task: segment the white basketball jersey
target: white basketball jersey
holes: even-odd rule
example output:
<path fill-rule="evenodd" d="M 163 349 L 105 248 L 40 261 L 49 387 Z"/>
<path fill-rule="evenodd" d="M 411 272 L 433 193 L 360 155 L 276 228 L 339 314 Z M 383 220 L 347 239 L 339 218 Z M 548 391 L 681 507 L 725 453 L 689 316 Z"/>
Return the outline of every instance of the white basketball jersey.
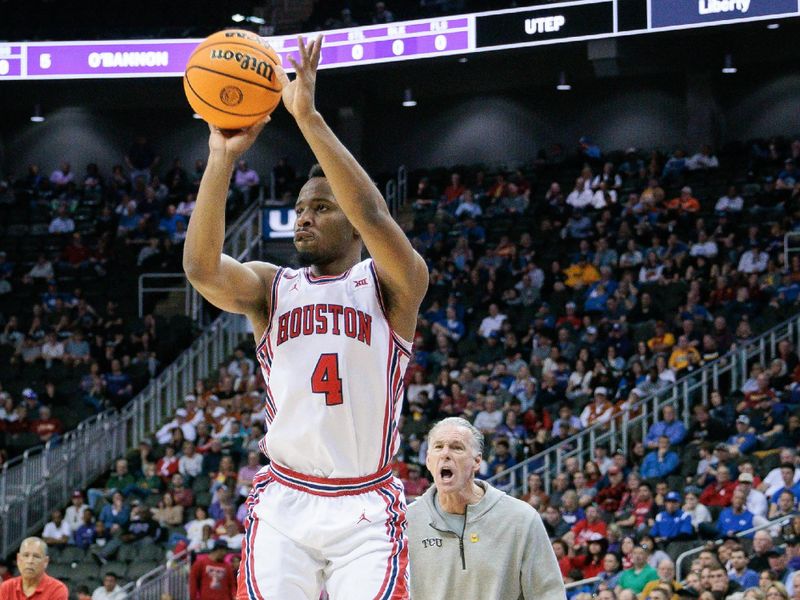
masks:
<path fill-rule="evenodd" d="M 364 477 L 378 471 L 390 462 L 397 449 L 398 423 L 404 392 L 403 378 L 410 356 L 411 344 L 403 340 L 391 329 L 384 309 L 374 265 L 371 259 L 358 263 L 339 276 L 314 277 L 308 268 L 297 270 L 285 268 L 277 271 L 271 292 L 271 315 L 268 326 L 256 351 L 267 385 L 266 410 L 267 432 L 260 446 L 270 459 L 295 471 L 319 477 L 334 478 Z"/>

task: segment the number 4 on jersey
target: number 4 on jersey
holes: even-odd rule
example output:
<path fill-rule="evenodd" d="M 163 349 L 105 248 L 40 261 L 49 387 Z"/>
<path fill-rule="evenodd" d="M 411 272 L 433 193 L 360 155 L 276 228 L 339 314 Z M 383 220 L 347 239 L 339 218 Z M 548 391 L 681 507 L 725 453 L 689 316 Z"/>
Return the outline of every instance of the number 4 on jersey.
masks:
<path fill-rule="evenodd" d="M 311 388 L 313 393 L 324 393 L 326 405 L 331 406 L 339 405 L 343 403 L 342 381 L 339 376 L 338 361 L 338 355 L 334 353 L 321 354 L 311 378 Z"/>

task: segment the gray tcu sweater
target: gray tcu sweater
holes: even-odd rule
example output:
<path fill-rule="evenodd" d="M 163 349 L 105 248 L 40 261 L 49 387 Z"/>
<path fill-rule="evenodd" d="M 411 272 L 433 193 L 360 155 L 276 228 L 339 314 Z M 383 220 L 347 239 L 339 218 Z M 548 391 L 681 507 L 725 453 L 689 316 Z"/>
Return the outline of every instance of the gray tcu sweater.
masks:
<path fill-rule="evenodd" d="M 539 513 L 527 503 L 513 498 L 482 481 L 475 482 L 485 490 L 485 495 L 478 504 L 467 507 L 463 531 L 452 531 L 435 509 L 436 489 L 432 486 L 408 508 L 408 538 L 410 554 L 411 599 L 417 600 L 565 600 L 566 594 L 559 567 Z"/>

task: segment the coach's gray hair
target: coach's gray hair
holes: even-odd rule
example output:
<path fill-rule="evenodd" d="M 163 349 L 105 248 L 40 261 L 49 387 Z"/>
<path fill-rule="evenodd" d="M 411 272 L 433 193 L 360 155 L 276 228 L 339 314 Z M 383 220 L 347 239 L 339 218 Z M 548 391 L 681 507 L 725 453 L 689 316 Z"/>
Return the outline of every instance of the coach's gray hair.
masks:
<path fill-rule="evenodd" d="M 471 436 L 473 449 L 475 456 L 482 456 L 484 447 L 484 434 L 462 417 L 448 417 L 437 423 L 433 426 L 428 435 L 428 441 L 429 445 L 436 432 L 442 427 L 451 426 L 460 427 L 468 430 Z"/>

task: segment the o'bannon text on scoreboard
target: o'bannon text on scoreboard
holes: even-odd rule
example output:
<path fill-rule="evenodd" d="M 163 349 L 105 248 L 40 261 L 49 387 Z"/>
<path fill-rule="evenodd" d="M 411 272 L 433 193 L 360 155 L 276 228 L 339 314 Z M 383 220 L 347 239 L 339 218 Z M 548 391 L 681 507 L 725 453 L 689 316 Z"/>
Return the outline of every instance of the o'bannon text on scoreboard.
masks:
<path fill-rule="evenodd" d="M 679 29 L 720 25 L 767 19 L 796 17 L 800 15 L 800 0 L 575 0 L 543 5 L 541 1 L 526 7 L 326 31 L 320 68 L 335 68 L 472 53 Z M 0 80 L 159 77 L 181 77 L 188 59 L 200 39 L 165 39 L 161 40 L 74 41 L 58 42 L 0 42 Z M 286 57 L 297 53 L 296 35 L 266 37 L 288 67 Z"/>

